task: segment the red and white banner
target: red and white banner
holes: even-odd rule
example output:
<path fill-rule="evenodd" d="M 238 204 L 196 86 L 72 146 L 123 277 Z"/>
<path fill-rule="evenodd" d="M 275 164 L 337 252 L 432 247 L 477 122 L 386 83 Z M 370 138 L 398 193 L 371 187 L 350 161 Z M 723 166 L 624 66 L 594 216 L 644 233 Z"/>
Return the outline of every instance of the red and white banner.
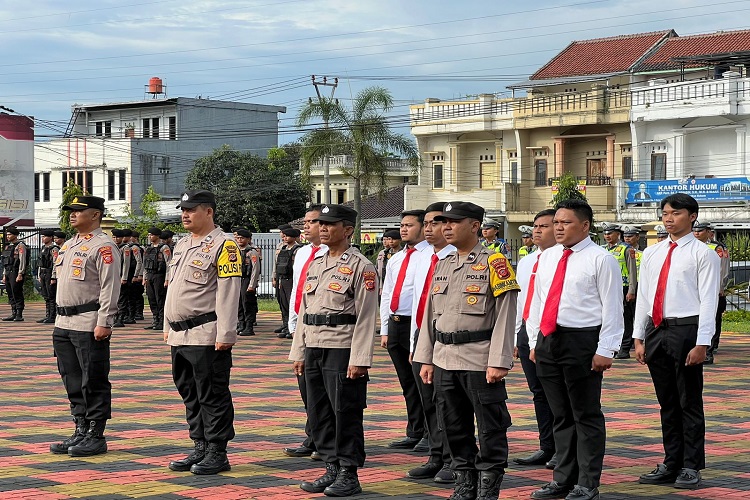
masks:
<path fill-rule="evenodd" d="M 0 226 L 11 225 L 34 227 L 34 125 L 33 120 L 27 117 L 4 114 L 0 114 Z"/>

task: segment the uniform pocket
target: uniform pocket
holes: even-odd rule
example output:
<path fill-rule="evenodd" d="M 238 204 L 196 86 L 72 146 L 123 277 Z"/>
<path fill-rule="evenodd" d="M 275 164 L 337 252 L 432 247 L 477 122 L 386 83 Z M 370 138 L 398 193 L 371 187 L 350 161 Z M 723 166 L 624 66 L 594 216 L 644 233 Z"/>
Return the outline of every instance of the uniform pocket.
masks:
<path fill-rule="evenodd" d="M 348 379 L 345 372 L 338 374 L 336 396 L 336 412 L 342 412 L 356 410 L 362 410 L 367 407 L 366 401 L 367 389 L 367 383 L 369 380 L 369 373 L 364 376 L 356 379 Z"/>
<path fill-rule="evenodd" d="M 327 284 L 318 284 L 317 295 L 324 294 L 323 306 L 330 309 L 338 311 L 343 310 L 347 299 L 347 293 L 350 287 L 350 283 L 335 281 L 333 281 Z"/>
<path fill-rule="evenodd" d="M 211 264 L 210 262 L 196 259 L 192 261 L 188 264 L 185 279 L 189 282 L 204 285 L 208 282 L 208 268 Z"/>
<path fill-rule="evenodd" d="M 492 384 L 485 383 L 483 388 L 477 390 L 477 398 L 482 410 L 478 411 L 476 417 L 481 434 L 491 434 L 508 428 L 511 424 L 510 416 L 508 412 L 506 403 L 507 397 L 507 392 L 504 381 L 500 381 Z"/>
<path fill-rule="evenodd" d="M 447 299 L 447 295 L 448 283 L 444 282 L 436 283 L 434 281 L 430 292 L 432 295 L 433 306 L 433 310 L 438 314 L 443 314 L 445 311 Z"/>
<path fill-rule="evenodd" d="M 485 314 L 486 308 L 486 302 L 488 298 L 487 293 L 489 284 L 485 282 L 464 282 L 461 284 L 462 290 L 461 303 L 459 307 L 459 312 L 463 314 Z"/>
<path fill-rule="evenodd" d="M 71 268 L 71 272 L 70 276 L 72 279 L 81 281 L 85 280 L 85 277 L 86 271 L 84 267 L 80 267 L 74 266 L 72 267 Z"/>

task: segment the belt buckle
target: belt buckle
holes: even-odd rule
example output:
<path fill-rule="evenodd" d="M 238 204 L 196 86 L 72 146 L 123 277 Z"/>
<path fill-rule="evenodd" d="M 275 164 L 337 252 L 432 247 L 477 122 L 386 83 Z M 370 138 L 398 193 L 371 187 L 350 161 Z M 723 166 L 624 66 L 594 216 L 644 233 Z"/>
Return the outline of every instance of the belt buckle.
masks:
<path fill-rule="evenodd" d="M 401 317 L 398 315 L 392 315 L 392 319 L 397 322 L 399 322 L 401 321 Z"/>
<path fill-rule="evenodd" d="M 331 316 L 330 312 L 327 312 L 325 315 L 325 326 L 332 326 L 331 323 Z"/>

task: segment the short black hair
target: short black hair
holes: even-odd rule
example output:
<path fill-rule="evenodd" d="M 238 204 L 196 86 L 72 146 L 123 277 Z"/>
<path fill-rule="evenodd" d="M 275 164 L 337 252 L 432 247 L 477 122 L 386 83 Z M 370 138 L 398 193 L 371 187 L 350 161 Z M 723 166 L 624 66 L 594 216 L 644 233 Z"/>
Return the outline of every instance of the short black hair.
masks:
<path fill-rule="evenodd" d="M 313 212 L 314 211 L 318 211 L 318 212 L 322 211 L 322 210 L 324 206 L 323 204 L 312 204 L 306 209 L 305 213 Z"/>
<path fill-rule="evenodd" d="M 427 206 L 425 210 L 426 213 L 436 211 L 443 212 L 447 203 L 448 202 L 436 202 Z"/>
<path fill-rule="evenodd" d="M 420 209 L 415 210 L 403 211 L 401 214 L 401 219 L 408 216 L 413 216 L 417 218 L 420 225 L 424 224 L 425 211 Z"/>
<path fill-rule="evenodd" d="M 533 221 L 534 222 L 539 218 L 547 216 L 552 216 L 553 218 L 557 210 L 553 209 L 546 209 L 537 213 L 534 218 Z"/>
<path fill-rule="evenodd" d="M 564 209 L 572 210 L 580 220 L 588 220 L 591 225 L 593 225 L 593 211 L 590 205 L 586 201 L 575 199 L 568 199 L 560 202 L 556 205 L 555 210 Z"/>
<path fill-rule="evenodd" d="M 663 210 L 667 203 L 674 209 L 686 209 L 691 214 L 698 214 L 699 210 L 699 203 L 691 196 L 684 193 L 675 193 L 664 198 L 660 203 L 660 208 Z"/>

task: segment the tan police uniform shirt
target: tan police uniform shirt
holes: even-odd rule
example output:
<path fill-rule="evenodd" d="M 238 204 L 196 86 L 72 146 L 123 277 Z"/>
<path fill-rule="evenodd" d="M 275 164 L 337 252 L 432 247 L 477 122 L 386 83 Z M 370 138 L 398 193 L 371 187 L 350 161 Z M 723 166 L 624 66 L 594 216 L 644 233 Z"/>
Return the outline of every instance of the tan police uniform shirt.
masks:
<path fill-rule="evenodd" d="M 238 314 L 239 294 L 241 271 L 239 248 L 233 240 L 226 238 L 221 228 L 217 227 L 204 238 L 197 240 L 189 235 L 181 239 L 175 246 L 169 265 L 170 282 L 167 291 L 164 313 L 164 331 L 169 331 L 167 343 L 172 346 L 187 345 L 212 345 L 218 343 L 235 344 L 237 336 L 236 327 Z M 170 329 L 169 322 L 182 321 L 215 311 L 217 320 L 187 330 L 177 331 Z"/>
<path fill-rule="evenodd" d="M 258 286 L 260 278 L 261 264 L 260 258 L 259 251 L 256 247 L 250 246 L 245 256 L 246 264 L 252 266 L 252 268 L 248 286 L 256 290 Z"/>
<path fill-rule="evenodd" d="M 520 288 L 510 263 L 504 255 L 493 251 L 478 243 L 467 256 L 459 256 L 457 251 L 436 263 L 431 289 L 425 307 L 424 317 L 413 360 L 427 364 L 434 364 L 445 370 L 485 371 L 488 366 L 508 369 L 512 368 L 517 295 Z M 493 330 L 491 340 L 447 345 L 435 341 L 435 329 L 445 332 Z"/>
<path fill-rule="evenodd" d="M 92 311 L 72 316 L 56 315 L 55 327 L 66 329 L 89 332 L 93 332 L 96 326 L 112 326 L 121 287 L 119 276 L 121 257 L 116 245 L 99 227 L 88 234 L 75 236 L 63 244 L 54 263 L 53 279 L 57 279 L 57 305 L 63 307 L 75 306 L 95 302 L 100 304 L 98 311 Z"/>
<path fill-rule="evenodd" d="M 373 354 L 376 323 L 378 312 L 378 282 L 374 265 L 354 247 L 350 247 L 341 256 L 331 257 L 327 252 L 318 256 L 311 262 L 303 284 L 302 299 L 297 326 L 293 339 L 289 359 L 293 361 L 304 361 L 305 347 L 324 348 L 351 348 L 349 366 L 371 367 Z M 355 325 L 324 326 L 305 325 L 303 321 L 304 314 L 350 314 L 358 316 Z"/>

